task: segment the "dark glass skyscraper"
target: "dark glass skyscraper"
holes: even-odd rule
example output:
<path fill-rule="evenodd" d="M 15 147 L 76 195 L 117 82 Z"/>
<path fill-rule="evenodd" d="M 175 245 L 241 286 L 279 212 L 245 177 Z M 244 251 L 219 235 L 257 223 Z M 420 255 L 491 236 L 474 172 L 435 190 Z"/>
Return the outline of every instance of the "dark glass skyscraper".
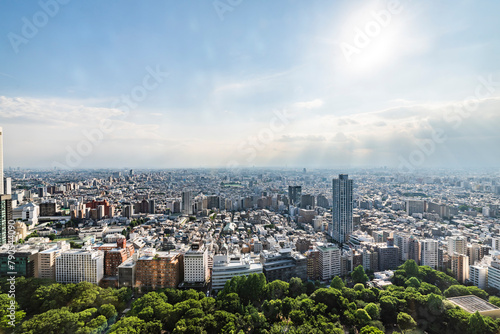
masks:
<path fill-rule="evenodd" d="M 331 228 L 329 231 L 334 240 L 340 243 L 344 243 L 348 241 L 349 236 L 353 230 L 353 180 L 349 180 L 347 174 L 341 174 L 338 179 L 333 179 L 333 203 L 332 216 L 333 216 Z"/>
<path fill-rule="evenodd" d="M 295 206 L 300 207 L 302 192 L 302 187 L 300 186 L 289 186 L 289 190 L 288 192 L 289 196 L 290 204 Z"/>

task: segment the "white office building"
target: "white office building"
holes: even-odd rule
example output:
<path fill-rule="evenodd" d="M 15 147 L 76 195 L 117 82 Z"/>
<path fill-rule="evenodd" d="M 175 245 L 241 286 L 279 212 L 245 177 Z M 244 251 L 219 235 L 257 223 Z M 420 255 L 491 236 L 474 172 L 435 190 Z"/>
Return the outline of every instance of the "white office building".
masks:
<path fill-rule="evenodd" d="M 471 265 L 470 268 L 469 280 L 474 284 L 472 285 L 479 287 L 480 289 L 484 289 L 487 287 L 488 275 L 488 267 L 480 265 Z"/>
<path fill-rule="evenodd" d="M 331 280 L 335 276 L 339 276 L 341 272 L 341 251 L 336 245 L 332 244 L 328 244 L 326 245 L 317 247 L 319 253 L 320 271 L 322 280 Z"/>
<path fill-rule="evenodd" d="M 421 255 L 420 264 L 423 266 L 428 266 L 436 270 L 438 266 L 438 260 L 439 256 L 438 245 L 439 245 L 437 240 L 430 239 L 420 240 L 420 257 Z"/>
<path fill-rule="evenodd" d="M 208 264 L 208 249 L 202 244 L 193 244 L 190 250 L 185 253 L 184 258 L 184 281 L 187 283 L 200 283 L 205 282 L 209 279 L 210 275 Z"/>
<path fill-rule="evenodd" d="M 219 291 L 223 289 L 226 282 L 232 278 L 238 276 L 247 276 L 251 274 L 256 274 L 263 273 L 263 267 L 261 263 L 256 263 L 250 259 L 250 254 L 243 254 L 240 256 L 215 255 L 212 271 L 212 290 Z"/>
<path fill-rule="evenodd" d="M 101 251 L 93 250 L 90 248 L 86 248 L 82 249 L 73 249 L 63 253 L 58 257 L 56 259 L 56 281 L 60 283 L 77 283 L 85 281 L 95 284 L 99 283 L 103 276 L 104 265 L 103 264 L 103 254 Z"/>

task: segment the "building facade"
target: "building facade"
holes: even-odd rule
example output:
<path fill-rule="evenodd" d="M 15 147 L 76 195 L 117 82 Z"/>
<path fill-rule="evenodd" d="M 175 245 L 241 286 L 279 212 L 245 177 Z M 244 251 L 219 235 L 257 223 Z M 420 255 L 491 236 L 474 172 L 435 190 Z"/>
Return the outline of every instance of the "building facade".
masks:
<path fill-rule="evenodd" d="M 103 266 L 104 261 L 102 252 L 88 248 L 82 249 L 73 249 L 69 251 L 63 252 L 60 256 L 56 258 L 56 281 L 60 283 L 77 283 L 85 281 L 95 284 L 99 283 L 103 277 L 104 273 Z"/>
<path fill-rule="evenodd" d="M 334 240 L 340 243 L 344 243 L 348 241 L 349 237 L 353 230 L 353 181 L 348 179 L 348 175 L 344 174 L 340 174 L 338 179 L 333 179 L 333 192 L 332 227 L 329 231 Z"/>
<path fill-rule="evenodd" d="M 420 264 L 423 266 L 428 266 L 434 269 L 438 269 L 439 262 L 438 259 L 439 258 L 438 245 L 439 245 L 437 240 L 428 239 L 420 241 L 421 259 Z"/>
<path fill-rule="evenodd" d="M 339 276 L 341 273 L 341 251 L 336 245 L 332 244 L 328 244 L 326 245 L 317 247 L 319 254 L 320 271 L 322 280 L 327 281 L 331 280 L 335 276 Z"/>

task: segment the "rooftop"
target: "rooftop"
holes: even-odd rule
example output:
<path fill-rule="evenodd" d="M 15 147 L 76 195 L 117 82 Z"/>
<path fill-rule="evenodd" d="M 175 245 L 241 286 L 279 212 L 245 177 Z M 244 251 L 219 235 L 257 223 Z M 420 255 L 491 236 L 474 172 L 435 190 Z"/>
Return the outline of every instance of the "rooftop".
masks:
<path fill-rule="evenodd" d="M 470 313 L 474 313 L 477 311 L 482 312 L 487 311 L 498 310 L 500 309 L 496 306 L 474 295 L 469 295 L 463 296 L 458 297 L 448 298 L 448 300 L 464 309 L 466 311 Z"/>

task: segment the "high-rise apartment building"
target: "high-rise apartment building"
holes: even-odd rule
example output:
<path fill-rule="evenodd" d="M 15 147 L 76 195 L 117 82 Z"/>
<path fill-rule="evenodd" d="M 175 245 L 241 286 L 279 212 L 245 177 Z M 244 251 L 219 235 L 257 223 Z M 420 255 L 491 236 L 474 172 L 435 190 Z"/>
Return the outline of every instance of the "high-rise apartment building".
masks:
<path fill-rule="evenodd" d="M 348 241 L 349 237 L 353 230 L 353 180 L 349 180 L 347 174 L 341 174 L 338 179 L 333 179 L 333 207 L 332 214 L 333 218 L 331 231 L 329 231 L 334 240 L 340 243 L 344 243 Z"/>
<path fill-rule="evenodd" d="M 421 246 L 419 240 L 413 236 L 411 236 L 409 240 L 408 247 L 408 260 L 414 260 L 419 266 L 421 262 Z"/>
<path fill-rule="evenodd" d="M 378 247 L 379 270 L 383 271 L 385 270 L 396 269 L 399 265 L 399 247 L 395 246 L 393 238 L 387 238 L 387 244 L 383 246 Z"/>
<path fill-rule="evenodd" d="M 479 265 L 473 265 L 471 266 L 470 267 L 470 273 L 469 278 L 473 285 L 478 287 L 481 289 L 486 289 L 487 287 L 488 275 L 488 268 L 487 266 Z"/>
<path fill-rule="evenodd" d="M 438 262 L 439 257 L 438 246 L 439 245 L 437 240 L 430 239 L 420 240 L 420 252 L 421 256 L 420 261 L 420 265 L 424 266 L 428 266 L 434 269 L 438 268 Z"/>
<path fill-rule="evenodd" d="M 326 244 L 328 245 L 318 246 L 317 248 L 319 252 L 319 261 L 321 277 L 322 280 L 331 280 L 335 276 L 339 276 L 341 273 L 341 251 L 336 245 L 332 244 Z"/>
<path fill-rule="evenodd" d="M 204 244 L 195 243 L 191 247 L 189 251 L 184 254 L 184 281 L 187 283 L 204 283 L 209 280 L 210 274 L 208 264 L 208 250 Z"/>
<path fill-rule="evenodd" d="M 0 246 L 4 245 L 8 243 L 8 230 L 9 232 L 8 224 L 13 218 L 12 208 L 12 204 L 11 195 L 0 195 Z"/>
<path fill-rule="evenodd" d="M 58 257 L 56 259 L 56 281 L 60 283 L 77 283 L 85 281 L 95 284 L 99 283 L 103 277 L 103 255 L 101 251 L 93 250 L 89 248 L 82 249 L 73 249 L 63 253 Z"/>
<path fill-rule="evenodd" d="M 458 282 L 463 283 L 467 280 L 469 279 L 470 269 L 469 264 L 469 260 L 468 256 L 461 254 L 454 253 L 454 254 L 450 256 L 451 268 L 451 269 L 454 274 L 454 275 Z"/>
<path fill-rule="evenodd" d="M 394 241 L 395 245 L 399 247 L 399 255 L 400 261 L 404 262 L 409 259 L 409 246 L 410 238 L 408 235 L 400 234 L 394 234 Z"/>
<path fill-rule="evenodd" d="M 320 260 L 320 254 L 319 250 L 316 249 L 312 249 L 307 251 L 306 255 L 307 259 L 307 278 L 310 280 L 317 280 L 321 279 Z"/>
<path fill-rule="evenodd" d="M 488 287 L 493 288 L 500 290 L 500 263 L 494 260 L 488 268 L 487 277 L 487 283 Z"/>
<path fill-rule="evenodd" d="M 182 213 L 188 215 L 189 215 L 193 214 L 192 199 L 192 192 L 190 191 L 183 191 L 182 194 Z"/>
<path fill-rule="evenodd" d="M 463 236 L 452 236 L 448 238 L 448 253 L 450 256 L 454 254 L 455 253 L 466 255 L 467 253 L 467 239 Z"/>
<path fill-rule="evenodd" d="M 470 256 L 469 257 L 469 264 L 472 265 L 476 264 L 476 262 L 481 261 L 484 255 L 483 254 L 483 250 L 480 244 L 478 243 L 473 243 L 467 246 L 467 251 L 466 255 Z"/>

